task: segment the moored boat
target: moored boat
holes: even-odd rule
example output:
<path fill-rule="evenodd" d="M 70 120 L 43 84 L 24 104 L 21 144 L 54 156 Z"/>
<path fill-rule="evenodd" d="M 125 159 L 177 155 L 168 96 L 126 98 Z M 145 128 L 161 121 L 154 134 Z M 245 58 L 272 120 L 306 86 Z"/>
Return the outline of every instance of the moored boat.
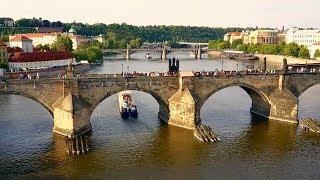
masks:
<path fill-rule="evenodd" d="M 126 119 L 130 117 L 135 118 L 139 117 L 138 116 L 138 114 L 136 106 L 134 100 L 133 101 L 132 91 L 125 91 L 118 93 L 118 97 L 119 107 L 120 114 L 123 119 Z"/>
<path fill-rule="evenodd" d="M 145 56 L 146 58 L 150 60 L 151 58 L 152 60 L 152 57 L 148 52 Z"/>

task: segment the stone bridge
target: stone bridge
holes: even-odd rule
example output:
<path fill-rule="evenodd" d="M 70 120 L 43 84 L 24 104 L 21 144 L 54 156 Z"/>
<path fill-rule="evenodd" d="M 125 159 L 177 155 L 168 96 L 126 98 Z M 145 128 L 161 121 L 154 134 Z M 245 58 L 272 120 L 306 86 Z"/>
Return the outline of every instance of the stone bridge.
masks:
<path fill-rule="evenodd" d="M 149 49 L 143 48 L 133 49 L 129 48 L 125 49 L 103 49 L 102 52 L 105 53 L 116 53 L 125 54 L 127 60 L 131 58 L 131 54 L 138 52 L 146 52 L 150 53 L 151 52 L 155 52 L 161 54 L 161 58 L 164 59 L 166 59 L 168 54 L 169 54 L 175 51 L 186 52 L 192 52 L 197 60 L 202 58 L 202 54 L 207 53 L 208 50 L 205 49 L 200 46 L 195 47 L 197 48 L 170 48 L 170 49 L 166 47 L 160 48 Z"/>
<path fill-rule="evenodd" d="M 54 121 L 53 131 L 64 136 L 73 137 L 91 131 L 90 117 L 96 107 L 104 100 L 110 96 L 125 90 L 133 90 L 142 91 L 150 94 L 156 99 L 159 104 L 159 118 L 171 125 L 177 126 L 188 129 L 194 129 L 196 125 L 201 124 L 200 113 L 200 109 L 208 98 L 215 93 L 225 88 L 236 86 L 240 87 L 246 91 L 252 100 L 252 106 L 250 110 L 253 113 L 271 119 L 294 123 L 298 123 L 298 97 L 309 88 L 320 83 L 320 72 L 312 73 L 286 73 L 282 71 L 274 74 L 249 74 L 184 76 L 143 76 L 127 77 L 108 75 L 86 75 L 86 77 L 78 78 L 74 77 L 72 71 L 68 71 L 68 78 L 62 79 L 6 80 L 0 83 L 0 94 L 12 94 L 24 96 L 34 100 L 44 106 L 50 113 L 53 117 Z"/>

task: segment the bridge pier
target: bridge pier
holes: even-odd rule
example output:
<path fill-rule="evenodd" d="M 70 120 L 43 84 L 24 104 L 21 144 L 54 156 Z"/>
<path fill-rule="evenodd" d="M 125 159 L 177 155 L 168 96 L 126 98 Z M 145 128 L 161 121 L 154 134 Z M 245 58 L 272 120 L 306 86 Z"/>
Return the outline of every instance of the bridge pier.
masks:
<path fill-rule="evenodd" d="M 53 109 L 54 123 L 53 132 L 64 136 L 72 138 L 77 136 L 88 132 L 91 131 L 90 114 L 91 116 L 90 105 L 80 98 L 72 93 L 69 93 L 69 94 L 65 96 L 61 96 L 58 101 L 53 104 Z"/>
<path fill-rule="evenodd" d="M 131 57 L 129 56 L 131 55 L 130 48 L 127 48 L 126 53 L 126 58 L 128 61 Z"/>
<path fill-rule="evenodd" d="M 197 57 L 195 58 L 200 59 L 202 58 L 202 50 L 200 46 L 199 47 L 196 54 L 198 55 L 196 55 Z"/>
<path fill-rule="evenodd" d="M 161 58 L 164 60 L 167 58 L 167 51 L 165 46 L 164 45 L 162 52 Z"/>
<path fill-rule="evenodd" d="M 175 93 L 172 97 L 169 98 L 169 106 L 170 112 L 168 124 L 171 125 L 180 127 L 193 130 L 197 127 L 196 126 L 197 122 L 200 122 L 199 113 L 198 109 L 196 108 L 196 104 L 188 88 L 184 90 L 180 89 L 179 91 Z"/>

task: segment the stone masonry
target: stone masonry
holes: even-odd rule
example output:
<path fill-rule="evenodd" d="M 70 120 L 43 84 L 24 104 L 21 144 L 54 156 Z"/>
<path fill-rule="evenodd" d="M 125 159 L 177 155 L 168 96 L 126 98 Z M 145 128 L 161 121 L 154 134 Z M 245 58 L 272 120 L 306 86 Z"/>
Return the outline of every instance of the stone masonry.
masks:
<path fill-rule="evenodd" d="M 210 96 L 219 91 L 225 88 L 237 86 L 245 90 L 252 99 L 252 106 L 250 110 L 253 113 L 268 118 L 293 123 L 297 123 L 298 111 L 298 98 L 304 91 L 313 86 L 320 83 L 320 74 L 291 74 L 277 73 L 275 74 L 246 74 L 215 76 L 162 77 L 158 76 L 154 77 L 147 76 L 131 77 L 127 77 L 108 75 L 88 75 L 82 78 L 74 78 L 72 74 L 64 79 L 13 80 L 7 80 L 0 83 L 0 94 L 12 94 L 24 96 L 34 100 L 44 106 L 53 117 L 54 121 L 53 131 L 64 136 L 73 137 L 91 131 L 90 117 L 96 107 L 104 100 L 112 95 L 125 90 L 135 90 L 145 92 L 151 94 L 157 101 L 159 105 L 159 118 L 171 125 L 193 130 L 197 125 L 201 124 L 200 111 L 201 107 Z"/>

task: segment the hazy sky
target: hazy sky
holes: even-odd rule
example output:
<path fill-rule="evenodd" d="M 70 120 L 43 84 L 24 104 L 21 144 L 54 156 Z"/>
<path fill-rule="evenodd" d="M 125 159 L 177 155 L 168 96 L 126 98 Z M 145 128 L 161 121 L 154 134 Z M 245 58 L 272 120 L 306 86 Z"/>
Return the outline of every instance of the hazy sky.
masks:
<path fill-rule="evenodd" d="M 49 20 L 60 20 L 64 22 L 70 22 L 75 21 L 79 22 L 96 23 L 100 22 L 105 23 L 120 23 L 124 22 L 128 24 L 141 25 L 153 25 L 157 24 L 174 25 L 183 25 L 219 27 L 245 27 L 249 26 L 270 27 L 282 27 L 283 25 L 287 27 L 295 26 L 304 27 L 320 27 L 320 0 L 1 0 L 0 5 L 0 16 L 12 17 L 16 20 L 22 17 L 42 17 Z"/>

